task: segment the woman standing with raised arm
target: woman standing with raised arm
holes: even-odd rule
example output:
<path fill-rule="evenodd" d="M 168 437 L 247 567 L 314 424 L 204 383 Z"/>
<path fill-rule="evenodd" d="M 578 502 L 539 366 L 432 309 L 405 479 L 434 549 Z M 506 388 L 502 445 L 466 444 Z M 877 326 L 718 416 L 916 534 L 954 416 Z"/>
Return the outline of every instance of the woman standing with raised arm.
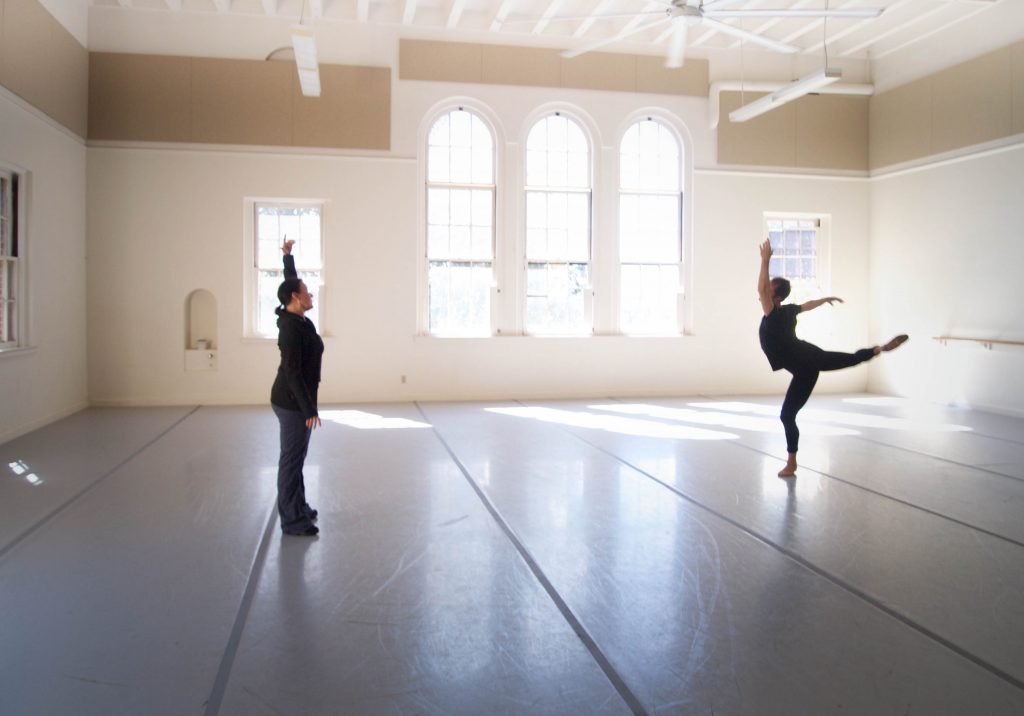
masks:
<path fill-rule="evenodd" d="M 786 466 L 777 474 L 781 477 L 792 477 L 797 469 L 796 453 L 798 449 L 799 433 L 796 422 L 796 415 L 809 399 L 821 371 L 830 371 L 850 367 L 869 360 L 884 351 L 891 351 L 909 339 L 905 334 L 898 335 L 883 346 L 861 349 L 853 353 L 829 352 L 796 337 L 797 317 L 799 313 L 815 309 L 826 303 L 843 302 L 839 297 L 827 297 L 800 304 L 781 305 L 791 292 L 790 282 L 784 278 L 769 278 L 769 263 L 773 252 L 770 241 L 766 239 L 760 246 L 761 263 L 758 281 L 758 292 L 764 315 L 761 321 L 759 332 L 760 344 L 774 372 L 784 368 L 793 375 L 782 406 L 780 417 L 784 427 L 788 454 Z"/>
<path fill-rule="evenodd" d="M 278 298 L 281 305 L 277 308 L 279 335 L 278 343 L 281 359 L 271 394 L 272 407 L 280 423 L 280 454 L 277 485 L 278 489 L 278 508 L 282 532 L 289 535 L 312 536 L 318 534 L 318 528 L 313 524 L 318 512 L 309 506 L 305 497 L 303 467 L 312 430 L 322 425 L 317 410 L 317 396 L 324 345 L 313 323 L 304 314 L 313 308 L 313 296 L 298 277 L 291 251 L 294 241 L 286 239 L 283 246 L 284 280 L 278 288 Z"/>

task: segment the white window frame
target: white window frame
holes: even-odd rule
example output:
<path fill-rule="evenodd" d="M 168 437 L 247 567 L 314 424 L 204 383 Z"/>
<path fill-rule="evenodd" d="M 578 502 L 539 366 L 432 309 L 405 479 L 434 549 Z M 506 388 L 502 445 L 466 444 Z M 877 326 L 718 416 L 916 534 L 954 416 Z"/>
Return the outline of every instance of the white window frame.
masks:
<path fill-rule="evenodd" d="M 501 292 L 497 279 L 502 267 L 501 215 L 501 139 L 493 112 L 474 99 L 457 97 L 440 101 L 426 113 L 418 134 L 418 183 L 421 189 L 418 193 L 417 273 L 416 335 L 442 339 L 471 339 L 491 337 L 502 332 L 499 328 L 502 306 L 499 300 Z M 431 188 L 441 186 L 455 188 L 488 189 L 492 197 L 491 254 L 490 265 L 488 330 L 482 334 L 431 332 L 430 323 L 429 284 L 430 258 L 428 254 L 428 195 Z M 481 121 L 490 133 L 492 144 L 492 182 L 488 184 L 437 182 L 429 182 L 429 146 L 430 132 L 441 117 L 454 111 L 467 111 Z"/>
<path fill-rule="evenodd" d="M 259 309 L 259 269 L 257 265 L 258 235 L 257 211 L 260 206 L 291 207 L 318 207 L 320 211 L 320 285 L 315 296 L 319 321 L 317 327 L 321 336 L 330 336 L 326 306 L 327 286 L 326 256 L 328 251 L 326 246 L 328 202 L 323 199 L 263 197 L 252 197 L 244 199 L 243 246 L 243 269 L 244 315 L 243 336 L 247 339 L 258 341 L 276 340 L 277 336 L 258 332 L 257 327 L 257 313 Z M 303 269 L 297 266 L 297 271 L 301 274 Z M 283 259 L 281 265 L 283 272 Z"/>
<path fill-rule="evenodd" d="M 677 336 L 685 332 L 685 327 L 689 322 L 686 314 L 688 306 L 686 286 L 690 283 L 687 268 L 692 262 L 688 260 L 692 242 L 688 240 L 690 233 L 690 208 L 688 199 L 690 184 L 690 147 L 676 123 L 668 120 L 659 112 L 648 113 L 644 112 L 633 116 L 619 134 L 615 149 L 617 161 L 615 192 L 616 219 L 614 231 L 615 239 L 615 274 L 616 293 L 614 324 L 618 333 L 628 336 Z M 621 254 L 621 218 L 619 214 L 622 198 L 625 194 L 641 196 L 645 195 L 678 197 L 678 261 L 668 263 L 646 262 L 641 264 L 623 261 Z M 656 333 L 638 332 L 626 333 L 622 321 L 622 270 L 625 265 L 643 265 L 674 266 L 677 275 L 676 300 L 676 324 Z M 679 152 L 678 181 L 678 191 L 649 190 L 636 188 L 627 190 L 623 188 L 622 171 L 622 144 L 626 135 L 635 125 L 646 121 L 655 122 L 675 140 Z"/>
<path fill-rule="evenodd" d="M 551 109 L 539 115 L 532 116 L 526 128 L 523 147 L 523 249 L 521 271 L 522 294 L 519 298 L 522 312 L 524 333 L 535 337 L 592 335 L 594 331 L 593 287 L 594 283 L 594 192 L 595 144 L 585 123 L 571 111 L 560 109 Z M 588 248 L 586 261 L 588 281 L 583 293 L 583 329 L 575 332 L 531 331 L 528 323 L 529 269 L 531 263 L 545 263 L 550 266 L 562 263 L 580 263 L 576 261 L 551 261 L 543 262 L 531 261 L 526 249 L 528 241 L 526 235 L 529 229 L 527 217 L 529 193 L 544 193 L 557 194 L 581 194 L 587 197 L 588 210 L 587 243 Z M 587 144 L 587 187 L 557 186 L 532 186 L 528 184 L 528 166 L 529 138 L 538 124 L 553 116 L 561 117 L 578 128 Z"/>
<path fill-rule="evenodd" d="M 9 316 L 13 317 L 14 331 L 13 340 L 0 342 L 0 353 L 10 353 L 30 347 L 29 301 L 30 295 L 28 284 L 28 247 L 26 239 L 26 216 L 27 172 L 15 166 L 0 162 L 0 174 L 6 195 L 4 203 L 8 208 L 8 215 L 1 221 L 2 231 L 7 232 L 7 245 L 13 249 L 10 254 L 0 256 L 0 270 L 7 264 L 13 264 L 12 279 L 10 286 L 5 282 L 5 295 L 0 295 L 0 310 L 7 311 L 10 304 L 14 306 Z"/>

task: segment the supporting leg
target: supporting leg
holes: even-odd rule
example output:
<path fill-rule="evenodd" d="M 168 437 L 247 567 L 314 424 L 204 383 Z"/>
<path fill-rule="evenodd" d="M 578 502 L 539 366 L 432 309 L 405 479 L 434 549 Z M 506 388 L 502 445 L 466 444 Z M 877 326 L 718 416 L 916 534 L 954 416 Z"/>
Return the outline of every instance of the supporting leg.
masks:
<path fill-rule="evenodd" d="M 282 532 L 289 534 L 311 535 L 317 533 L 305 510 L 304 489 L 302 471 L 311 431 L 306 427 L 302 412 L 287 410 L 272 406 L 279 420 L 281 447 L 277 482 L 278 492 L 278 507 Z"/>
<path fill-rule="evenodd" d="M 791 371 L 793 376 L 782 406 L 780 417 L 786 436 L 788 457 L 786 467 L 778 473 L 780 477 L 791 477 L 795 472 L 797 467 L 796 458 L 799 440 L 799 431 L 796 421 L 797 412 L 805 405 L 811 394 L 818 378 L 819 372 L 813 369 L 799 369 Z"/>

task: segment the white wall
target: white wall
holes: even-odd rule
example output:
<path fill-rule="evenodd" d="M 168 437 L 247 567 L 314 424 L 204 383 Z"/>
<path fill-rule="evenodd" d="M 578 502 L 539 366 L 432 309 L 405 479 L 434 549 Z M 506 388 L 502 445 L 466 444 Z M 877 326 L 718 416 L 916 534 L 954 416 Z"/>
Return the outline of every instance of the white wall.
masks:
<path fill-rule="evenodd" d="M 0 443 L 85 407 L 87 399 L 86 349 L 85 188 L 86 149 L 82 142 L 0 87 L 0 160 L 28 173 L 25 226 L 28 269 L 27 284 L 30 318 L 31 349 L 0 355 Z"/>
<path fill-rule="evenodd" d="M 1021 188 L 1024 184 L 1024 143 L 1014 147 L 874 179 L 871 184 L 871 291 L 874 301 L 872 328 L 881 336 L 904 331 L 912 335 L 903 360 L 878 360 L 871 365 L 870 386 L 873 390 L 1024 415 L 1024 346 L 996 346 L 989 350 L 980 345 L 952 343 L 944 346 L 931 338 L 948 335 L 1024 341 L 1024 281 L 1020 278 L 1024 262 L 1024 204 L 1021 200 Z"/>
<path fill-rule="evenodd" d="M 715 170 L 713 136 L 707 129 L 704 99 L 400 82 L 394 88 L 392 154 L 354 156 L 216 151 L 210 149 L 90 147 L 89 152 L 89 375 L 91 400 L 101 404 L 266 403 L 278 358 L 275 344 L 242 339 L 243 203 L 246 197 L 325 198 L 326 268 L 329 283 L 321 299 L 327 344 L 322 389 L 322 402 L 546 396 L 602 396 L 774 392 L 784 389 L 785 379 L 769 369 L 755 338 L 760 312 L 756 298 L 757 250 L 764 211 L 824 212 L 833 215 L 833 291 L 850 301 L 836 316 L 835 348 L 857 348 L 867 339 L 867 180 L 721 173 Z M 603 146 L 604 166 L 615 166 L 610 151 L 632 111 L 653 105 L 675 113 L 689 129 L 697 170 L 688 199 L 693 204 L 693 336 L 641 339 L 624 337 L 441 339 L 415 336 L 418 211 L 418 132 L 426 112 L 442 98 L 469 95 L 492 110 L 501 128 L 506 164 L 514 160 L 531 110 L 557 99 L 585 112 Z M 210 289 L 218 301 L 219 371 L 208 373 L 183 371 L 185 299 L 196 288 Z M 854 369 L 822 381 L 823 389 L 860 390 L 866 386 L 866 369 Z M 599 204 L 614 200 L 614 194 L 596 194 Z"/>

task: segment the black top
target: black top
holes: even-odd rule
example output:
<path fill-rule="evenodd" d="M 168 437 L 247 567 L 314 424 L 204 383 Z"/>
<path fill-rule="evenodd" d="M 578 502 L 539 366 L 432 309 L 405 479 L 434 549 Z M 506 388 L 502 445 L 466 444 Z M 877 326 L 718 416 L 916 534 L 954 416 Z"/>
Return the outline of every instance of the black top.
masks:
<path fill-rule="evenodd" d="M 312 321 L 303 316 L 277 308 L 279 335 L 278 344 L 281 355 L 281 362 L 272 388 L 271 403 L 284 409 L 300 411 L 306 419 L 317 416 L 317 395 L 321 374 L 321 364 L 324 345 Z M 297 278 L 293 256 L 284 255 L 284 278 Z"/>
<path fill-rule="evenodd" d="M 759 333 L 760 344 L 774 371 L 782 369 L 790 358 L 794 357 L 802 343 L 796 336 L 797 315 L 801 312 L 800 304 L 787 304 L 775 307 L 771 313 L 763 317 L 760 324 Z"/>

